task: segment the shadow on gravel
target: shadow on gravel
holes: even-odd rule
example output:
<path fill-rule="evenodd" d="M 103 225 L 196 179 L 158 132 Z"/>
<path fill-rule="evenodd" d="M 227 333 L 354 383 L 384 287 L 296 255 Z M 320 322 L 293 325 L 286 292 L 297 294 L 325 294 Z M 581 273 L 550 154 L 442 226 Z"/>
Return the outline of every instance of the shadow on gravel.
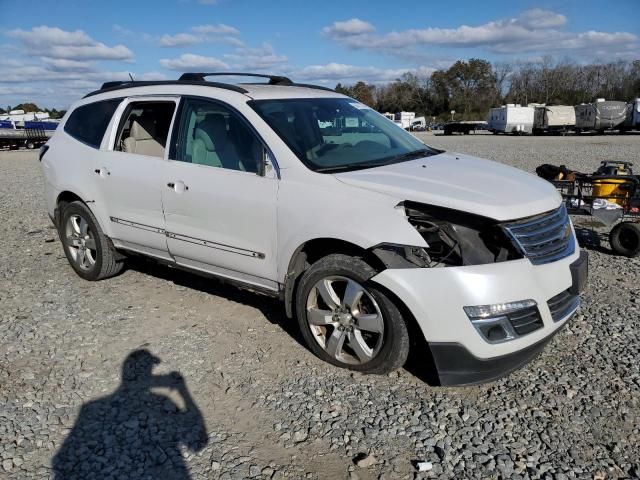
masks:
<path fill-rule="evenodd" d="M 297 322 L 286 317 L 283 304 L 278 300 L 265 295 L 245 290 L 219 280 L 195 274 L 182 270 L 165 266 L 155 261 L 139 257 L 130 257 L 127 262 L 127 269 L 133 270 L 172 282 L 177 285 L 222 297 L 232 301 L 259 309 L 269 322 L 278 326 L 305 349 L 309 350 L 300 332 Z M 412 346 L 408 360 L 404 368 L 417 378 L 431 386 L 438 386 L 440 382 L 436 372 L 435 364 L 428 345 L 420 332 L 410 331 L 411 338 L 417 339 Z M 417 328 L 415 324 L 410 323 L 410 330 Z M 407 311 L 404 315 L 410 315 Z"/>
<path fill-rule="evenodd" d="M 132 257 L 127 260 L 127 269 L 153 276 L 164 280 L 173 282 L 174 284 L 224 298 L 231 301 L 256 308 L 265 316 L 270 323 L 278 326 L 304 348 L 308 349 L 299 331 L 297 322 L 286 317 L 283 304 L 277 299 L 266 295 L 250 291 L 225 282 L 217 278 L 199 275 L 175 268 L 170 268 L 155 261 L 136 257 Z"/>
<path fill-rule="evenodd" d="M 600 252 L 601 253 L 609 255 L 616 255 L 610 248 L 603 246 L 603 243 L 608 245 L 608 234 L 599 232 L 589 228 L 586 228 L 574 225 L 577 239 L 580 247 Z"/>
<path fill-rule="evenodd" d="M 209 440 L 202 414 L 190 395 L 184 379 L 177 371 L 164 375 L 153 375 L 153 367 L 161 361 L 148 351 L 143 349 L 132 352 L 122 364 L 122 383 L 113 394 L 88 402 L 83 405 L 73 428 L 52 461 L 54 479 L 164 479 L 191 479 L 190 474 L 181 454 L 180 447 L 196 452 L 204 448 Z M 161 389 L 170 391 L 170 396 L 154 393 L 151 389 Z"/>

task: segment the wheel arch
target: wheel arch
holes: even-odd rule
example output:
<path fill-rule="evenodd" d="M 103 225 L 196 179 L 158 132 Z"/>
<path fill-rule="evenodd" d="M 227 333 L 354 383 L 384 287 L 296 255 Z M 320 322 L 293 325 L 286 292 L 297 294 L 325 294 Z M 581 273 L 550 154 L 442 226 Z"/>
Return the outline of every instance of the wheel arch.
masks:
<path fill-rule="evenodd" d="M 97 222 L 107 237 L 111 238 L 111 232 L 107 221 L 106 223 L 100 211 L 96 211 L 94 200 L 86 200 L 84 196 L 70 189 L 63 189 L 56 198 L 54 210 L 54 222 L 56 226 L 59 226 L 62 215 L 62 211 L 65 204 L 71 203 L 75 201 L 78 201 L 85 205 L 91 212 L 94 216 Z"/>
<path fill-rule="evenodd" d="M 283 297 L 285 304 L 286 315 L 290 318 L 294 317 L 295 292 L 300 278 L 302 274 L 311 265 L 321 258 L 330 254 L 334 254 L 339 253 L 363 258 L 378 273 L 386 268 L 383 262 L 373 253 L 369 250 L 351 242 L 336 238 L 325 237 L 311 239 L 304 242 L 295 249 L 290 259 L 284 281 Z"/>
<path fill-rule="evenodd" d="M 55 204 L 54 217 L 54 221 L 57 227 L 60 225 L 61 216 L 62 214 L 62 209 L 66 204 L 71 203 L 75 201 L 79 201 L 84 204 L 91 210 L 87 204 L 80 196 L 73 192 L 69 190 L 64 190 L 57 196 Z"/>

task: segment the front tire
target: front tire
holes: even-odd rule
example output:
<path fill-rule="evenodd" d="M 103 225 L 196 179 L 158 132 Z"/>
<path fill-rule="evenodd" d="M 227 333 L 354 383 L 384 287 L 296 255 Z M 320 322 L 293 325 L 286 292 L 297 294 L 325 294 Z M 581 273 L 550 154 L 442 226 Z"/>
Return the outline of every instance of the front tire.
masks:
<path fill-rule="evenodd" d="M 85 204 L 79 201 L 75 201 L 64 206 L 62 210 L 61 219 L 58 228 L 59 236 L 63 244 L 65 254 L 70 264 L 77 274 L 85 280 L 94 281 L 100 280 L 117 275 L 122 269 L 124 265 L 122 261 L 117 259 L 117 254 L 110 241 L 103 233 L 94 215 Z"/>
<path fill-rule="evenodd" d="M 385 292 L 369 279 L 377 273 L 374 269 L 360 258 L 339 254 L 331 254 L 317 261 L 303 274 L 296 292 L 296 309 L 298 321 L 302 334 L 308 346 L 316 356 L 336 366 L 366 373 L 385 374 L 400 368 L 406 361 L 409 351 L 409 336 L 406 323 L 397 307 Z"/>

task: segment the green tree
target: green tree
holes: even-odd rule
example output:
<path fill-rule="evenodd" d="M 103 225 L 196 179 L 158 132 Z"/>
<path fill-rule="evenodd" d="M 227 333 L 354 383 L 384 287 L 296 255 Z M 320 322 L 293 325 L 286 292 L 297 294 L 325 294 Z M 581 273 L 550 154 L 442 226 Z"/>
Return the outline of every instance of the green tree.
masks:
<path fill-rule="evenodd" d="M 34 112 L 41 111 L 38 106 L 34 103 L 22 103 L 12 108 L 15 110 L 23 110 L 26 112 Z"/>

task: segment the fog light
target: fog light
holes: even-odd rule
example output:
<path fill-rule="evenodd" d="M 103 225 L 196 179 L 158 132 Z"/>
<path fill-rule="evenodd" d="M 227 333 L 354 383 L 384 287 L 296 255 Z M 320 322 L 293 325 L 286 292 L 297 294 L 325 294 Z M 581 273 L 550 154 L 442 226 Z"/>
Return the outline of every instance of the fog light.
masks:
<path fill-rule="evenodd" d="M 524 309 L 536 306 L 538 304 L 533 300 L 523 300 L 520 301 L 498 304 L 475 306 L 465 306 L 464 310 L 473 325 L 487 342 L 492 343 L 502 343 L 513 339 L 518 336 L 509 318 L 508 314 Z"/>

